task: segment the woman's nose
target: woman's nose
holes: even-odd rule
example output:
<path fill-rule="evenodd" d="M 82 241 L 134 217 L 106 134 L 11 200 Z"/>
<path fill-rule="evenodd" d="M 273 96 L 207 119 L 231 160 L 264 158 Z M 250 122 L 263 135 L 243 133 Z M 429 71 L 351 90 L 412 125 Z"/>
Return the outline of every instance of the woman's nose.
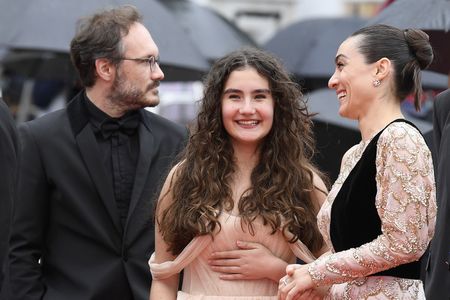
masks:
<path fill-rule="evenodd" d="M 330 78 L 328 82 L 328 86 L 330 89 L 334 89 L 337 85 L 337 78 L 335 72 Z"/>

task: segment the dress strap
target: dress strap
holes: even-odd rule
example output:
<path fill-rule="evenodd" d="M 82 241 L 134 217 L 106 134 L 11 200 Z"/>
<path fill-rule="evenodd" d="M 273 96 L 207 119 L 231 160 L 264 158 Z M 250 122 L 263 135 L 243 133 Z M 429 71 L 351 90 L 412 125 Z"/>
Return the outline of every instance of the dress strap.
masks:
<path fill-rule="evenodd" d="M 173 261 L 168 261 L 160 263 L 155 263 L 155 253 L 152 254 L 148 263 L 149 265 L 153 280 L 164 279 L 169 277 L 180 272 L 196 258 L 212 241 L 211 235 L 202 235 L 194 238 L 183 250 Z"/>
<path fill-rule="evenodd" d="M 313 262 L 316 258 L 309 249 L 303 242 L 298 239 L 295 243 L 288 243 L 291 250 L 297 258 L 298 258 L 307 263 Z M 287 238 L 290 239 L 294 236 L 291 232 L 287 232 Z"/>

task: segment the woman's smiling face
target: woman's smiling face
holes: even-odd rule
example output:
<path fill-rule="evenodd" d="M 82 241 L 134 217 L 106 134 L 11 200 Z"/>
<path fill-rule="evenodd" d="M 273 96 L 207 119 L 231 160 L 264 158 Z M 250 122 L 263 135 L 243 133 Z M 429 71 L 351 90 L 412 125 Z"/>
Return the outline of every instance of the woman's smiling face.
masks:
<path fill-rule="evenodd" d="M 366 114 L 369 107 L 374 98 L 373 92 L 374 90 L 372 84 L 374 77 L 372 73 L 375 65 L 366 63 L 365 58 L 358 50 L 358 43 L 361 36 L 356 36 L 349 38 L 342 43 L 339 48 L 335 60 L 336 66 L 335 71 L 328 83 L 329 88 L 335 89 L 340 104 L 339 113 L 342 117 L 358 120 L 361 116 Z"/>

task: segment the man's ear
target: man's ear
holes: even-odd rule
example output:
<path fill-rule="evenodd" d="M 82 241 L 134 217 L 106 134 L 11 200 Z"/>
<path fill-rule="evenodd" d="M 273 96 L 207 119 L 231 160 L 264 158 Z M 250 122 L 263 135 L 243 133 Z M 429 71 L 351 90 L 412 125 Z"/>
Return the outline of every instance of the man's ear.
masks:
<path fill-rule="evenodd" d="M 374 77 L 379 80 L 381 81 L 386 78 L 391 74 L 392 62 L 388 58 L 384 57 L 380 59 L 375 63 L 375 72 Z"/>
<path fill-rule="evenodd" d="M 104 80 L 105 81 L 111 81 L 114 79 L 116 67 L 112 64 L 110 60 L 105 58 L 100 58 L 95 60 L 95 66 L 98 77 Z"/>

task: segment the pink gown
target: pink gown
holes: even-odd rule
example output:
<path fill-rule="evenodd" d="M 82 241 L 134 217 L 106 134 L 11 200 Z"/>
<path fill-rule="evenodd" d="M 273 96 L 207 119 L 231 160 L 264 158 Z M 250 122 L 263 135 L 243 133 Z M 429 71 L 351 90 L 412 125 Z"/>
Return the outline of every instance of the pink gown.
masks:
<path fill-rule="evenodd" d="M 242 229 L 239 217 L 223 212 L 219 217 L 222 227 L 221 231 L 215 236 L 213 241 L 209 235 L 194 238 L 173 261 L 164 262 L 160 264 L 154 263 L 154 253 L 149 262 L 153 280 L 165 278 L 184 270 L 182 290 L 178 292 L 177 299 L 186 300 L 215 300 L 219 299 L 256 300 L 277 300 L 278 283 L 268 279 L 227 281 L 219 278 L 219 273 L 212 271 L 208 264 L 208 260 L 212 252 L 237 249 L 236 240 L 260 243 L 269 249 L 276 256 L 289 263 L 295 263 L 297 257 L 310 263 L 314 258 L 305 245 L 299 241 L 293 244 L 286 241 L 281 231 L 271 234 L 272 229 L 268 226 L 264 226 L 261 222 L 254 222 L 255 236 L 249 233 L 246 226 Z"/>
<path fill-rule="evenodd" d="M 436 210 L 435 187 L 433 166 L 430 152 L 419 132 L 410 125 L 403 122 L 396 122 L 388 126 L 381 134 L 377 142 L 376 165 L 376 177 L 377 191 L 375 202 L 381 221 L 382 234 L 372 241 L 359 247 L 340 252 L 322 256 L 310 265 L 309 272 L 316 284 L 334 284 L 329 291 L 328 299 L 425 299 L 422 281 L 385 276 L 366 276 L 419 258 L 424 253 L 434 233 Z M 318 224 L 328 246 L 333 249 L 330 237 L 330 221 L 332 204 L 343 183 L 360 158 L 370 140 L 353 147 L 344 155 L 340 173 L 318 215 Z"/>

